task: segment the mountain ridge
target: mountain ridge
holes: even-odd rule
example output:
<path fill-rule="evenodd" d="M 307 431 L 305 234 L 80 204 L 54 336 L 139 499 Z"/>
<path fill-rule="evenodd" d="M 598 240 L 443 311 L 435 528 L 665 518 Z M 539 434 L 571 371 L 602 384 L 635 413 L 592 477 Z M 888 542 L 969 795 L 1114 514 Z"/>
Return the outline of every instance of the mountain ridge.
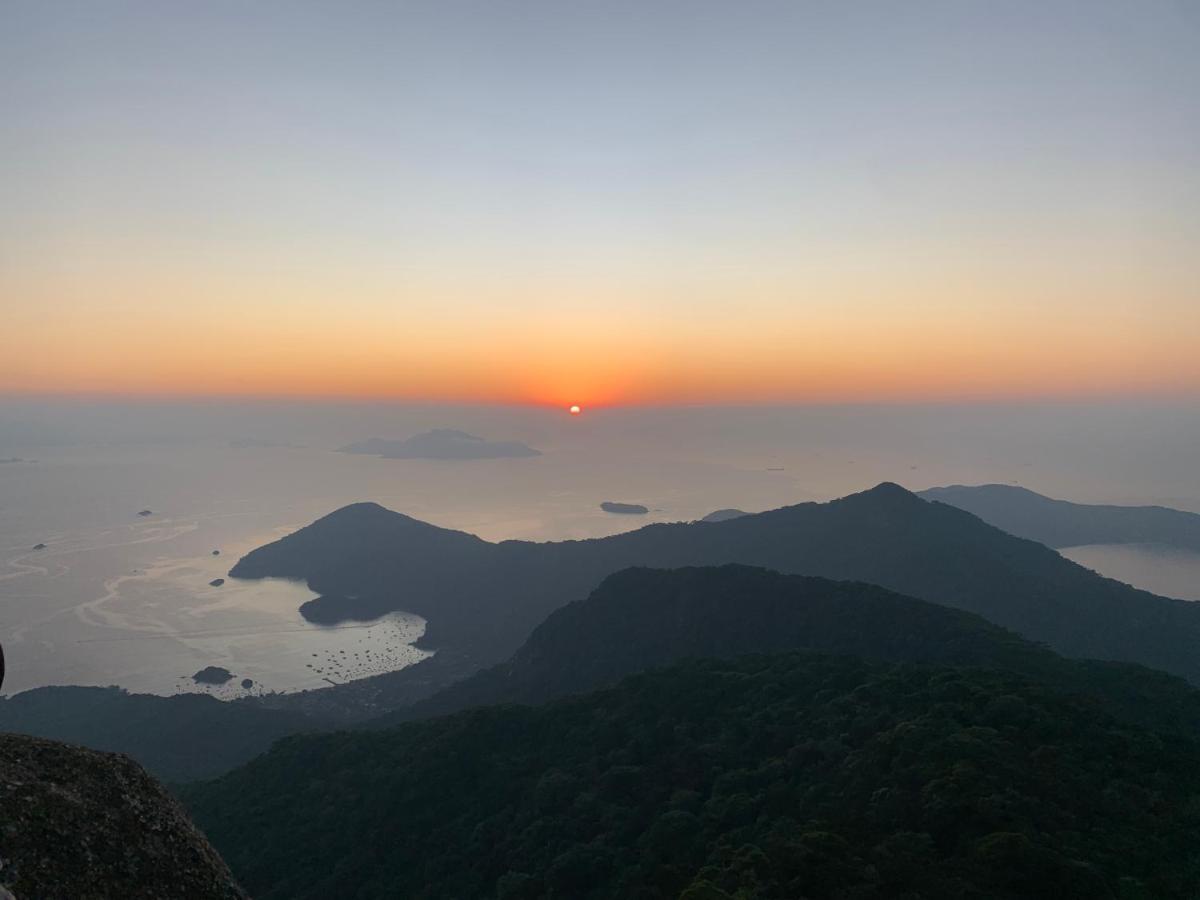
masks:
<path fill-rule="evenodd" d="M 267 749 L 275 739 L 332 725 L 334 721 L 290 709 L 273 709 L 259 704 L 225 701 L 204 694 L 186 693 L 167 697 L 132 693 L 113 687 L 59 686 L 31 689 L 0 700 L 0 731 L 18 732 L 89 747 L 93 750 L 128 754 L 158 778 L 170 781 L 212 777 L 252 758 Z"/>
<path fill-rule="evenodd" d="M 243 557 L 231 573 L 240 577 L 284 576 L 305 579 L 318 598 L 305 605 L 304 615 L 321 622 L 374 617 L 399 608 L 423 616 L 428 622 L 422 646 L 462 654 L 480 668 L 504 660 L 556 608 L 584 596 L 609 573 L 632 566 L 660 568 L 738 563 L 789 573 L 873 583 L 909 596 L 970 611 L 1070 656 L 1142 663 L 1200 683 L 1200 609 L 1101 577 L 1040 544 L 1011 535 L 952 505 L 927 501 L 891 482 L 823 504 L 804 503 L 718 522 L 653 524 L 606 538 L 544 543 L 513 541 L 494 543 L 429 525 L 334 528 L 330 516 Z M 372 521 L 389 522 L 377 507 L 368 515 Z M 430 660 L 425 671 L 435 672 L 439 664 Z M 392 513 L 403 524 L 417 521 Z"/>
<path fill-rule="evenodd" d="M 1010 533 L 1057 548 L 1094 544 L 1157 543 L 1200 551 L 1200 514 L 1157 505 L 1127 506 L 1108 504 L 1083 504 L 1052 498 L 1016 485 L 985 484 L 981 485 L 953 485 L 931 488 L 918 492 L 918 496 L 961 508 Z"/>
<path fill-rule="evenodd" d="M 970 613 L 900 595 L 871 584 L 783 574 L 731 563 L 727 566 L 668 569 L 630 568 L 608 576 L 589 596 L 553 611 L 510 659 L 449 686 L 432 696 L 363 724 L 375 728 L 451 714 L 472 707 L 501 704 L 538 704 L 606 688 L 631 675 L 691 658 L 730 658 L 753 653 L 809 652 L 850 656 L 868 661 L 999 668 L 1040 679 L 1071 696 L 1084 697 L 1124 722 L 1200 739 L 1200 693 L 1178 678 L 1133 664 L 1070 660 Z"/>

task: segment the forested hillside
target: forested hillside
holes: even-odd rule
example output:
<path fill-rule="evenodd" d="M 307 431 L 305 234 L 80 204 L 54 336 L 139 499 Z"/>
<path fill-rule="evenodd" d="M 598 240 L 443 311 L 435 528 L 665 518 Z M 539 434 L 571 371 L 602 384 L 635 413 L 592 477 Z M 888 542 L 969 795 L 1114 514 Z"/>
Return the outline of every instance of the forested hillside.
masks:
<path fill-rule="evenodd" d="M 190 809 L 247 887 L 257 898 L 612 898 L 898 898 L 1192 898 L 1200 884 L 1200 746 L 1126 726 L 1018 676 L 985 670 L 877 664 L 800 653 L 726 661 L 695 661 L 631 678 L 614 689 L 541 707 L 492 707 L 385 731 L 290 738 L 243 769 L 185 790 Z"/>
<path fill-rule="evenodd" d="M 878 661 L 935 663 L 1003 668 L 1035 677 L 1065 693 L 1086 698 L 1123 721 L 1200 738 L 1200 693 L 1178 678 L 1137 665 L 1066 659 L 970 613 L 910 598 L 869 584 L 784 574 L 738 565 L 667 570 L 636 568 L 609 575 L 593 593 L 552 613 L 509 660 L 448 687 L 427 700 L 401 708 L 368 724 L 376 727 L 451 713 L 474 706 L 504 703 L 534 703 L 609 686 L 628 675 L 683 659 L 803 650 L 840 654 Z"/>

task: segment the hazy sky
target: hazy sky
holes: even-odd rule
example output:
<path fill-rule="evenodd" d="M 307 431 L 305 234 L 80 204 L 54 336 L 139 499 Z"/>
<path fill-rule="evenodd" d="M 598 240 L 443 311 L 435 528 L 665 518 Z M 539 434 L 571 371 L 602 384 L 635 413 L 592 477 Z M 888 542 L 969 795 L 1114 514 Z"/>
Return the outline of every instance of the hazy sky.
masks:
<path fill-rule="evenodd" d="M 1188 2 L 508 2 L 454 3 L 2 2 L 0 21 L 0 392 L 389 396 L 566 403 L 728 402 L 1200 393 L 1200 4 Z"/>

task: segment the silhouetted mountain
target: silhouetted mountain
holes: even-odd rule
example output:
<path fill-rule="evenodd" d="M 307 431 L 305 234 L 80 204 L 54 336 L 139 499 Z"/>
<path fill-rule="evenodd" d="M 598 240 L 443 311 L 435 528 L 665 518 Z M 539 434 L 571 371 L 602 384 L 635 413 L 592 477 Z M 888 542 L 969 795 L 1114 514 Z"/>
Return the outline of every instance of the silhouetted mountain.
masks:
<path fill-rule="evenodd" d="M 634 565 L 661 568 L 739 563 L 781 571 L 874 583 L 903 594 L 970 611 L 1070 656 L 1138 662 L 1200 682 L 1200 605 L 1163 598 L 1095 574 L 1038 543 L 1014 537 L 953 506 L 923 500 L 895 484 L 887 484 L 825 504 L 807 503 L 716 523 L 657 524 L 602 539 L 539 544 L 513 541 L 491 544 L 462 533 L 440 529 L 366 503 L 348 507 L 242 558 L 231 572 L 237 577 L 302 577 L 319 596 L 301 609 L 309 619 L 324 622 L 373 617 L 396 609 L 418 613 L 429 622 L 422 643 L 483 667 L 508 657 L 552 610 L 588 594 L 606 575 Z M 421 677 L 437 671 L 433 660 Z"/>
<path fill-rule="evenodd" d="M 291 738 L 217 782 L 185 787 L 184 800 L 240 879 L 259 899 L 347 897 L 467 898 L 676 898 L 702 900 L 789 898 L 1036 898 L 1195 897 L 1200 884 L 1200 746 L 1129 727 L 1014 674 L 986 670 L 882 664 L 802 654 L 688 662 L 628 679 L 613 689 L 540 707 L 491 707 L 387 730 Z"/>
<path fill-rule="evenodd" d="M 970 613 L 914 599 L 868 584 L 792 575 L 735 565 L 716 568 L 629 569 L 607 577 L 587 599 L 573 602 L 551 614 L 509 660 L 450 686 L 430 698 L 395 711 L 367 724 L 378 727 L 453 713 L 475 706 L 511 703 L 534 704 L 610 686 L 626 676 L 686 658 L 729 658 L 749 654 L 802 650 L 854 656 L 868 660 L 980 666 L 1009 669 L 1041 680 L 1069 694 L 1084 696 L 1125 722 L 1200 739 L 1200 693 L 1178 678 L 1143 667 L 1119 663 L 1069 660 Z"/>
<path fill-rule="evenodd" d="M 713 511 L 700 519 L 699 521 L 712 523 L 726 521 L 732 519 L 739 518 L 749 514 L 744 511 L 734 508 L 726 508 Z"/>
<path fill-rule="evenodd" d="M 920 492 L 919 496 L 961 508 L 1010 533 L 1057 548 L 1095 544 L 1157 543 L 1200 551 L 1200 515 L 1159 506 L 1128 506 L 1081 504 L 1049 498 L 1024 488 L 1008 485 L 989 484 L 976 486 L 957 485 L 933 488 Z"/>
<path fill-rule="evenodd" d="M 188 819 L 178 802 L 129 758 L 25 736 L 0 734 L 0 894 L 23 900 L 61 898 L 194 898 L 198 900 L 238 900 L 245 897 L 222 860 Z"/>
<path fill-rule="evenodd" d="M 0 701 L 0 731 L 26 734 L 84 745 L 97 750 L 116 751 L 130 755 L 158 777 L 168 781 L 192 780 L 217 775 L 258 755 L 279 737 L 317 728 L 322 722 L 293 711 L 268 709 L 248 703 L 228 703 L 203 694 L 183 694 L 170 697 L 131 694 L 114 687 L 46 687 L 27 691 Z"/>
<path fill-rule="evenodd" d="M 468 433 L 452 429 L 435 429 L 403 440 L 391 440 L 373 438 L 341 448 L 340 452 L 372 455 L 393 459 L 427 459 L 456 460 L 529 457 L 541 455 L 539 451 L 522 443 L 513 441 L 490 441 Z"/>

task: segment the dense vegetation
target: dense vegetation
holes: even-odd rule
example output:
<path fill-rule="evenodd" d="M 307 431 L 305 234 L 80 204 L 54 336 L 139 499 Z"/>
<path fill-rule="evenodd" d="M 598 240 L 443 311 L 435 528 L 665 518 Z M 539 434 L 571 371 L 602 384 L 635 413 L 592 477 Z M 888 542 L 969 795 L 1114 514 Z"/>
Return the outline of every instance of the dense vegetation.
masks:
<path fill-rule="evenodd" d="M 50 687 L 34 689 L 0 701 L 0 732 L 22 733 L 79 744 L 95 749 L 128 753 L 157 777 L 170 781 L 212 777 L 243 763 L 266 750 L 279 737 L 316 728 L 316 720 L 291 711 L 261 709 L 247 704 L 227 703 L 206 695 L 188 694 L 166 697 L 132 694 L 115 687 Z"/>
<path fill-rule="evenodd" d="M 958 485 L 934 488 L 920 492 L 921 497 L 946 503 L 968 511 L 1004 531 L 1057 548 L 1094 544 L 1157 543 L 1192 549 L 1200 549 L 1200 515 L 1159 506 L 1124 506 L 1074 503 L 1050 498 L 1014 485 L 989 484 L 976 486 Z"/>
<path fill-rule="evenodd" d="M 376 727 L 456 712 L 474 706 L 504 703 L 536 703 L 612 685 L 625 676 L 685 658 L 712 658 L 796 650 L 819 651 L 881 661 L 955 664 L 1004 668 L 1037 677 L 1065 692 L 1085 696 L 1124 721 L 1200 738 L 1200 692 L 1173 676 L 1129 664 L 1067 660 L 973 614 L 903 596 L 869 584 L 783 574 L 738 565 L 667 570 L 631 569 L 609 576 L 589 597 L 554 611 L 512 658 L 449 687 L 430 698 L 400 709 L 373 722 Z"/>
<path fill-rule="evenodd" d="M 388 730 L 290 738 L 241 770 L 185 791 L 190 808 L 245 886 L 258 898 L 391 897 L 446 898 L 826 898 L 1191 898 L 1200 890 L 1200 746 L 1126 726 L 1017 675 L 990 670 L 879 664 L 799 653 L 728 661 L 694 661 L 627 679 L 614 689 L 540 707 L 491 707 Z"/>
<path fill-rule="evenodd" d="M 243 558 L 232 572 L 241 577 L 286 576 L 304 578 L 321 597 L 306 604 L 305 614 L 323 622 L 405 608 L 429 620 L 425 644 L 459 660 L 466 655 L 481 667 L 509 657 L 549 613 L 568 602 L 585 597 L 606 575 L 630 566 L 674 567 L 741 563 L 787 572 L 874 583 L 910 596 L 969 611 L 1070 656 L 1137 662 L 1200 682 L 1200 606 L 1156 596 L 1099 576 L 1042 545 L 1010 535 L 951 505 L 927 502 L 894 484 L 887 484 L 826 504 L 807 503 L 725 521 L 654 525 L 605 539 L 539 544 L 523 542 L 487 543 L 464 533 L 441 530 L 369 503 L 348 507 Z M 421 678 L 438 679 L 438 656 L 421 667 Z"/>

